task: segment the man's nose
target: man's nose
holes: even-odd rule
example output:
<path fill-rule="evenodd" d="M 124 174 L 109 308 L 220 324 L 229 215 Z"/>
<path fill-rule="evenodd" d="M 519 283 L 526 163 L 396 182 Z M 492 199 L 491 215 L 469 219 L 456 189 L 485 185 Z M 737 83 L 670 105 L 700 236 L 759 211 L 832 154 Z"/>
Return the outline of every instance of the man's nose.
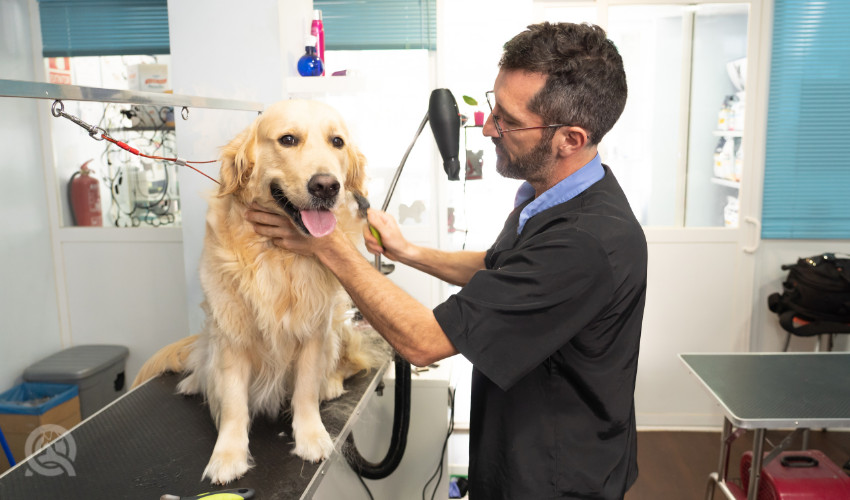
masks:
<path fill-rule="evenodd" d="M 482 135 L 489 137 L 499 137 L 498 131 L 495 126 L 494 119 L 492 113 L 489 113 L 484 123 L 482 130 Z"/>

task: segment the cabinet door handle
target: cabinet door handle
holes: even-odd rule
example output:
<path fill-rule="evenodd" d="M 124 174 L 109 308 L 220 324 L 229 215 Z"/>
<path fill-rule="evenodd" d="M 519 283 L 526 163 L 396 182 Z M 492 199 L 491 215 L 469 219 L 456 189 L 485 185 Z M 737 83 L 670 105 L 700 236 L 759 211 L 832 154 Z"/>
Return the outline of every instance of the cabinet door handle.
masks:
<path fill-rule="evenodd" d="M 745 216 L 744 221 L 751 224 L 755 227 L 754 237 L 755 243 L 751 246 L 741 248 L 744 252 L 752 254 L 756 251 L 759 246 L 760 242 L 760 235 L 761 225 L 760 220 L 754 217 L 750 216 Z"/>

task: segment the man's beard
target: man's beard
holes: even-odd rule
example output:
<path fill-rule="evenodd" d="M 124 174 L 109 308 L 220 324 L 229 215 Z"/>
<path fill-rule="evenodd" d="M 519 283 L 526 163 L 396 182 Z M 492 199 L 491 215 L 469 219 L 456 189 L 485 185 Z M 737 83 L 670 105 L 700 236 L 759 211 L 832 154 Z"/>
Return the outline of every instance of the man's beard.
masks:
<path fill-rule="evenodd" d="M 554 165 L 554 154 L 551 149 L 551 140 L 555 133 L 545 133 L 540 141 L 527 153 L 512 160 L 501 144 L 501 139 L 496 138 L 492 139 L 497 149 L 497 156 L 496 169 L 499 174 L 506 178 L 526 180 L 535 180 L 545 178 Z M 502 154 L 498 153 L 502 148 Z"/>

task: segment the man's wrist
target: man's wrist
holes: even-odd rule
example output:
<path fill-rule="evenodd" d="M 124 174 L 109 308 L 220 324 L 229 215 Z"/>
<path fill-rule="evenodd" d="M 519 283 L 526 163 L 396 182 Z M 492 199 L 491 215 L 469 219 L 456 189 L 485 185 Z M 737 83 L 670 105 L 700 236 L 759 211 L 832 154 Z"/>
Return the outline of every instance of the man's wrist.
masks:
<path fill-rule="evenodd" d="M 403 249 L 396 252 L 395 256 L 397 257 L 398 262 L 402 263 L 406 265 L 412 265 L 418 261 L 421 248 L 416 245 L 409 243 L 407 243 Z"/>
<path fill-rule="evenodd" d="M 338 270 L 337 266 L 342 265 L 347 265 L 343 263 L 348 259 L 349 250 L 355 252 L 359 255 L 359 253 L 354 247 L 346 236 L 340 231 L 336 231 L 324 237 L 328 239 L 318 250 L 315 255 L 323 265 L 327 267 L 336 274 Z"/>

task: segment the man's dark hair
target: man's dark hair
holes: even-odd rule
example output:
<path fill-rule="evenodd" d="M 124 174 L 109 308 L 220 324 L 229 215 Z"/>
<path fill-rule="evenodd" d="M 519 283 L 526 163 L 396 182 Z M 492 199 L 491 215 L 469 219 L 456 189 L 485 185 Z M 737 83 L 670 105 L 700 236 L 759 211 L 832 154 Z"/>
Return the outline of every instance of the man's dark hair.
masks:
<path fill-rule="evenodd" d="M 547 78 L 545 85 L 530 101 L 529 110 L 552 124 L 561 123 L 580 127 L 588 131 L 590 144 L 598 144 L 604 136 L 614 125 L 623 111 L 627 96 L 626 78 L 621 56 L 602 28 L 591 24 L 551 23 L 545 22 L 532 25 L 506 43 L 499 67 L 504 70 L 518 70 L 544 74 Z"/>

